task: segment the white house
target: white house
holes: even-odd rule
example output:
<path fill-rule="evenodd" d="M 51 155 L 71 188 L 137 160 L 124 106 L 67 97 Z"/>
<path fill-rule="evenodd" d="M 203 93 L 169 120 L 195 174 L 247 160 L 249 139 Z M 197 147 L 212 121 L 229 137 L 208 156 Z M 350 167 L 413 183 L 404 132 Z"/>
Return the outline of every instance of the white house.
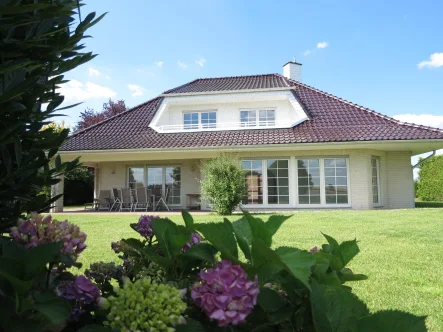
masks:
<path fill-rule="evenodd" d="M 95 168 L 95 192 L 117 188 L 144 186 L 164 192 L 170 187 L 169 204 L 174 208 L 184 207 L 189 196 L 200 194 L 200 163 L 206 159 L 217 156 L 222 152 L 238 153 L 247 172 L 248 194 L 243 203 L 246 208 L 257 209 L 341 208 L 363 209 L 382 208 L 414 208 L 414 192 L 411 156 L 443 148 L 443 130 L 404 123 L 301 83 L 301 63 L 287 62 L 283 68 L 283 75 L 275 74 L 198 79 L 167 91 L 155 98 L 93 126 L 73 134 L 61 148 L 62 160 L 71 160 L 79 156 L 84 164 Z M 57 210 L 63 210 L 62 201 L 58 201 Z M 208 204 L 203 203 L 202 208 L 209 209 Z"/>

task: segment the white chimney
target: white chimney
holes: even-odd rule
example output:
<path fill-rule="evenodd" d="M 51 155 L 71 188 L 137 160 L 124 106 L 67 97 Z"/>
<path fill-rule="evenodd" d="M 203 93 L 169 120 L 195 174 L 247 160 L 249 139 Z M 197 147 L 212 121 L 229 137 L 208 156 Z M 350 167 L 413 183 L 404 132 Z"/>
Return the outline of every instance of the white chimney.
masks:
<path fill-rule="evenodd" d="M 283 67 L 283 75 L 287 78 L 292 80 L 301 82 L 301 68 L 302 64 L 296 62 L 295 56 L 293 61 L 291 61 L 287 62 Z"/>

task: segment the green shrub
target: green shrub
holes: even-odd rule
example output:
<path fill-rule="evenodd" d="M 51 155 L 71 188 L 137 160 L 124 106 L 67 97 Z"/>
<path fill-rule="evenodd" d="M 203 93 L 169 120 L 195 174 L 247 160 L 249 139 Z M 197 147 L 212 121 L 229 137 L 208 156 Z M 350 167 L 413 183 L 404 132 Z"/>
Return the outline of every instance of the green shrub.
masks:
<path fill-rule="evenodd" d="M 423 162 L 420 168 L 418 186 L 417 196 L 421 198 L 424 201 L 443 201 L 443 155 L 440 156 L 434 156 Z"/>
<path fill-rule="evenodd" d="M 235 208 L 239 205 L 247 189 L 245 181 L 245 171 L 241 168 L 240 161 L 235 156 L 225 154 L 207 161 L 202 168 L 203 179 L 201 182 L 202 193 L 213 205 L 214 210 L 221 215 L 230 215 Z"/>

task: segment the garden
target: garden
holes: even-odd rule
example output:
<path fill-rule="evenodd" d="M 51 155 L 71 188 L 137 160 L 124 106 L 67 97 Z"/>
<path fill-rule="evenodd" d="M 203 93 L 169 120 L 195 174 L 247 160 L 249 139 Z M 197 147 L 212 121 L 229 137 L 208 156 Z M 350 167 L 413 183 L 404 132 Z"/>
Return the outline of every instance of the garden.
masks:
<path fill-rule="evenodd" d="M 441 331 L 442 311 L 439 256 L 439 210 L 354 212 L 350 211 L 307 212 L 282 215 L 253 215 L 244 210 L 232 216 L 233 210 L 239 205 L 245 191 L 244 174 L 235 156 L 223 155 L 208 162 L 204 167 L 203 194 L 211 201 L 217 214 L 194 216 L 183 210 L 181 215 L 164 218 L 153 215 L 50 215 L 45 213 L 60 196 L 48 197 L 47 189 L 59 183 L 62 176 L 78 168 L 81 161 L 62 162 L 57 153 L 62 143 L 68 138 L 69 129 L 51 125 L 53 119 L 69 106 L 61 106 L 64 100 L 58 89 L 65 81 L 64 74 L 96 57 L 92 52 L 84 52 L 87 30 L 105 16 L 81 13 L 81 1 L 29 1 L 8 1 L 1 9 L 0 108 L 3 112 L 0 127 L 0 331 L 314 331 Z"/>

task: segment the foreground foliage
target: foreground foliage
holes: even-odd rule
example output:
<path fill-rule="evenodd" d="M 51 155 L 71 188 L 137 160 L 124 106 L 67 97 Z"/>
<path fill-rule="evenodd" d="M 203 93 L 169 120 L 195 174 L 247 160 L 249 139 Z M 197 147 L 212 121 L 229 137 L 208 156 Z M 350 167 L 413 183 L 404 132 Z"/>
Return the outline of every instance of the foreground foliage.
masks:
<path fill-rule="evenodd" d="M 68 135 L 69 129 L 58 130 L 50 125 L 41 131 L 45 125 L 49 125 L 57 112 L 75 105 L 59 108 L 65 99 L 56 91 L 60 84 L 66 83 L 63 74 L 92 59 L 96 55 L 81 52 L 84 47 L 81 43 L 87 30 L 101 19 L 103 15 L 95 19 L 95 13 L 88 14 L 74 29 L 73 25 L 78 14 L 76 10 L 83 4 L 76 0 L 25 0 L 21 1 L 11 0 L 4 3 L 0 8 L 0 108 L 1 112 L 0 131 L 0 233 L 5 232 L 24 213 L 32 211 L 45 211 L 58 197 L 54 197 L 48 200 L 44 192 L 40 193 L 43 187 L 58 184 L 60 175 L 78 166 L 78 160 L 64 163 L 56 156 L 59 148 Z M 50 161 L 55 158 L 54 167 L 50 167 Z"/>

